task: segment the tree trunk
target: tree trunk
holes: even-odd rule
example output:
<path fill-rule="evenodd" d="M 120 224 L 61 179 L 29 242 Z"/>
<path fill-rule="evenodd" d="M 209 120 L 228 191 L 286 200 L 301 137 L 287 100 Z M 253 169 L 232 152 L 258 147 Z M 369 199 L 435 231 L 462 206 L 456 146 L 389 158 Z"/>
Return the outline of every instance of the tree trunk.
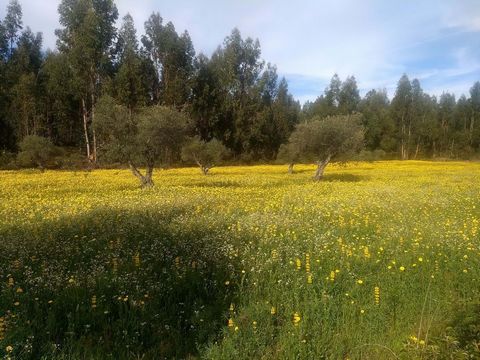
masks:
<path fill-rule="evenodd" d="M 83 123 L 84 133 L 86 144 L 87 157 L 89 161 L 91 161 L 90 146 L 89 138 L 88 133 L 88 115 L 84 98 L 82 98 L 82 109 Z"/>
<path fill-rule="evenodd" d="M 319 161 L 317 164 L 317 168 L 316 172 L 314 176 L 314 180 L 316 181 L 320 181 L 323 177 L 324 171 L 326 167 L 330 161 L 331 157 L 330 153 L 323 161 Z"/>
<path fill-rule="evenodd" d="M 293 174 L 294 170 L 294 163 L 290 163 L 288 167 L 288 172 L 289 174 Z"/>
<path fill-rule="evenodd" d="M 203 174 L 203 175 L 207 175 L 210 169 L 208 166 L 203 166 L 202 165 L 201 170 Z"/>
<path fill-rule="evenodd" d="M 153 167 L 152 165 L 148 165 L 147 167 L 146 174 L 145 176 L 140 173 L 140 172 L 132 162 L 129 162 L 129 166 L 133 174 L 140 182 L 142 188 L 146 188 L 153 187 L 154 185 L 152 178 L 153 171 Z"/>
<path fill-rule="evenodd" d="M 414 155 L 414 159 L 416 160 L 418 155 L 420 146 L 419 141 L 419 140 L 417 141 L 416 150 Z"/>
<path fill-rule="evenodd" d="M 91 121 L 92 127 L 93 145 L 92 158 L 94 163 L 96 163 L 97 159 L 97 145 L 96 140 L 95 123 L 94 125 L 95 117 L 95 97 L 94 93 L 92 93 L 91 98 Z"/>

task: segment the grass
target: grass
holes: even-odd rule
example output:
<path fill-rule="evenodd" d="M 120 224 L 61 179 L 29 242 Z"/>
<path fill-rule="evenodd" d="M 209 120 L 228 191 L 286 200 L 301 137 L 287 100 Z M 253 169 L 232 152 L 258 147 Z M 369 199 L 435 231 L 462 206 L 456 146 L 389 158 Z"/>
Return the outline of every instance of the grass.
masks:
<path fill-rule="evenodd" d="M 285 166 L 226 167 L 213 169 L 210 176 L 202 176 L 197 169 L 158 170 L 154 175 L 155 189 L 140 190 L 134 177 L 125 170 L 99 170 L 91 172 L 45 171 L 0 171 L 0 356 L 23 359 L 40 358 L 159 359 L 163 358 L 254 359 L 413 359 L 474 358 L 479 356 L 480 320 L 480 233 L 480 164 L 464 162 L 391 162 L 328 166 L 324 182 L 312 182 L 313 166 L 297 166 L 294 175 L 287 175 Z"/>

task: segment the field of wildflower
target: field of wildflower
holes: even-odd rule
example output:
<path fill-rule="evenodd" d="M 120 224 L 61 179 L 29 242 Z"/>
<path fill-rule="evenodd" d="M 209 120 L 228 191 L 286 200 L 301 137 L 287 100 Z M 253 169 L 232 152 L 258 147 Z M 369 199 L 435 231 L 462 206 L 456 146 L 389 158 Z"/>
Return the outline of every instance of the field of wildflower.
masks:
<path fill-rule="evenodd" d="M 356 359 L 480 359 L 480 163 L 391 161 L 328 166 L 324 181 L 312 182 L 313 165 L 299 165 L 290 176 L 285 166 L 220 167 L 204 177 L 196 168 L 157 170 L 154 176 L 155 188 L 142 190 L 128 170 L 60 171 L 2 171 L 0 175 L 0 357 L 20 359 Z"/>

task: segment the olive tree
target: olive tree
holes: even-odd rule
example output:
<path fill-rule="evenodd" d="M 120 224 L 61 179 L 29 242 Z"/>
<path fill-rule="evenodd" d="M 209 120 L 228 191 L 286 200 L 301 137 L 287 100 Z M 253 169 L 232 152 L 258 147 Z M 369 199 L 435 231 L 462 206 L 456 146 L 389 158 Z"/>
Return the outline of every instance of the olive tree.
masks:
<path fill-rule="evenodd" d="M 285 145 L 282 150 L 284 157 L 289 156 L 289 168 L 293 170 L 293 164 L 295 160 L 314 161 L 317 167 L 314 177 L 317 181 L 322 179 L 326 166 L 332 161 L 344 161 L 354 154 L 358 152 L 363 148 L 364 136 L 364 132 L 361 122 L 361 116 L 357 114 L 353 115 L 340 115 L 323 118 L 315 117 L 309 121 L 298 125 L 290 137 L 288 144 Z"/>
<path fill-rule="evenodd" d="M 54 146 L 51 141 L 47 138 L 35 135 L 30 135 L 23 138 L 19 145 L 20 151 L 17 158 L 21 166 L 37 166 L 42 172 L 49 162 L 56 156 L 60 155 L 61 151 L 58 147 Z"/>
<path fill-rule="evenodd" d="M 288 173 L 291 174 L 293 173 L 295 164 L 301 161 L 301 154 L 298 149 L 294 143 L 289 142 L 281 145 L 278 152 L 277 157 L 277 161 L 284 162 L 288 163 Z"/>
<path fill-rule="evenodd" d="M 100 158 L 127 164 L 133 173 L 139 180 L 142 187 L 150 187 L 154 185 L 152 177 L 155 166 L 166 167 L 175 159 L 179 157 L 181 149 L 186 137 L 188 121 L 184 114 L 170 108 L 162 106 L 157 106 L 142 108 L 137 113 L 131 113 L 125 106 L 117 104 L 111 97 L 105 97 L 99 100 L 96 125 L 99 137 L 99 146 Z M 143 175 L 139 167 L 143 167 L 146 169 Z"/>
<path fill-rule="evenodd" d="M 228 151 L 224 145 L 218 139 L 213 139 L 207 142 L 203 141 L 198 137 L 195 137 L 190 139 L 185 145 L 182 150 L 182 160 L 188 162 L 195 162 L 199 167 L 201 171 L 204 175 L 207 175 L 210 169 L 217 165 L 228 156 Z"/>

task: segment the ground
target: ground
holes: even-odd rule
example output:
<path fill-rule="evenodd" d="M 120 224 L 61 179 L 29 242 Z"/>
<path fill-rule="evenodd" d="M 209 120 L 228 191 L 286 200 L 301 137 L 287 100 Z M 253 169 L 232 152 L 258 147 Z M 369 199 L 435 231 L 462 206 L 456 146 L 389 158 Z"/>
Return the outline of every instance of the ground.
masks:
<path fill-rule="evenodd" d="M 314 165 L 298 165 L 290 176 L 286 166 L 216 167 L 205 177 L 195 168 L 154 171 L 155 188 L 140 190 L 136 179 L 126 170 L 0 172 L 0 353 L 21 358 L 58 357 L 119 358 L 300 359 L 411 359 L 479 356 L 480 299 L 480 163 L 463 162 L 434 162 L 394 161 L 327 166 L 324 181 L 313 182 Z"/>

